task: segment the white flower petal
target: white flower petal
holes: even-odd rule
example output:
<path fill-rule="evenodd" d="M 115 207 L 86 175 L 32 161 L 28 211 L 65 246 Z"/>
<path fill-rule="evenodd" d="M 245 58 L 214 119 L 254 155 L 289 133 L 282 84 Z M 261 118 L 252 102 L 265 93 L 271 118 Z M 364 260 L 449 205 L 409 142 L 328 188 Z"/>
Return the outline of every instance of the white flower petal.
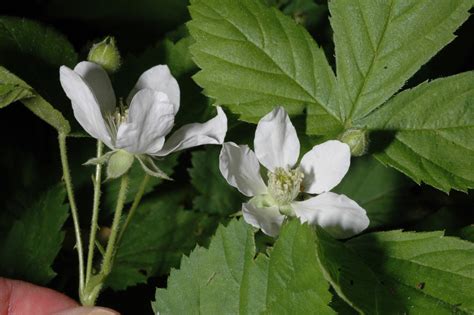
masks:
<path fill-rule="evenodd" d="M 79 74 L 88 85 L 92 92 L 96 98 L 100 106 L 103 117 L 107 114 L 111 114 L 115 112 L 116 104 L 116 99 L 112 85 L 108 75 L 104 69 L 100 66 L 96 64 L 91 62 L 83 61 L 76 65 L 74 71 Z"/>
<path fill-rule="evenodd" d="M 242 209 L 244 220 L 251 225 L 262 230 L 266 234 L 273 237 L 277 236 L 279 234 L 280 228 L 284 220 L 285 216 L 281 214 L 276 206 L 268 207 L 264 207 L 260 208 L 256 207 L 249 202 L 242 204 Z"/>
<path fill-rule="evenodd" d="M 166 136 L 172 128 L 174 123 L 174 109 L 166 94 L 149 89 L 144 89 L 136 93 L 131 102 L 128 114 L 127 122 L 122 123 L 119 127 L 117 135 L 116 147 L 137 154 L 152 154 L 160 150 L 163 146 Z"/>
<path fill-rule="evenodd" d="M 65 66 L 61 66 L 60 71 L 60 81 L 64 91 L 71 101 L 75 118 L 86 131 L 93 137 L 102 141 L 109 147 L 113 149 L 111 141 L 111 137 L 109 133 L 102 115 L 100 106 L 96 98 L 88 85 L 80 75 L 72 70 Z"/>
<path fill-rule="evenodd" d="M 300 144 L 297 136 L 296 131 L 283 107 L 276 107 L 273 111 L 264 116 L 259 122 L 256 129 L 254 144 L 255 153 L 261 164 L 272 172 L 276 167 L 291 168 L 295 165 L 298 159 L 300 150 Z"/>
<path fill-rule="evenodd" d="M 257 195 L 266 193 L 267 188 L 260 174 L 260 165 L 253 151 L 246 145 L 237 145 L 231 142 L 227 142 L 223 144 L 220 154 L 219 161 L 219 168 L 221 173 L 230 185 L 237 188 L 241 193 L 249 197 L 252 197 Z"/>
<path fill-rule="evenodd" d="M 301 202 L 294 202 L 291 204 L 295 212 L 296 216 L 300 218 L 301 222 L 307 222 L 312 225 L 318 225 L 322 227 L 335 238 L 348 238 L 361 232 L 367 228 L 369 224 L 369 219 L 364 209 L 359 206 L 356 202 L 344 195 L 340 195 L 330 192 L 325 193 Z"/>
<path fill-rule="evenodd" d="M 174 107 L 175 113 L 179 110 L 180 102 L 180 91 L 179 86 L 176 80 L 172 75 L 167 65 L 160 65 L 153 67 L 143 73 L 139 78 L 137 82 L 127 98 L 127 102 L 129 105 L 133 97 L 138 91 L 145 88 L 152 89 L 156 91 L 165 93 L 168 97 Z"/>
<path fill-rule="evenodd" d="M 336 140 L 331 140 L 315 146 L 303 156 L 300 165 L 300 170 L 304 173 L 303 186 L 304 191 L 313 194 L 318 194 L 329 191 L 337 185 L 339 184 L 349 169 L 351 155 L 349 146 L 346 144 Z"/>
<path fill-rule="evenodd" d="M 217 106 L 217 116 L 213 118 L 205 123 L 194 123 L 185 125 L 173 133 L 165 143 L 161 150 L 153 154 L 156 156 L 165 156 L 175 151 L 206 144 L 222 144 L 224 140 L 227 130 L 227 117 L 221 108 Z"/>

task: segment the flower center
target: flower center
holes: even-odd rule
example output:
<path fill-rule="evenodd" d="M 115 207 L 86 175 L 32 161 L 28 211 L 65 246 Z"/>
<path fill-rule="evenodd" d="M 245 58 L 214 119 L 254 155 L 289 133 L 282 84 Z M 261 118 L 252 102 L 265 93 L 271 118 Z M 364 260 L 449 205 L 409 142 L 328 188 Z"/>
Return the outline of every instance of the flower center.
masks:
<path fill-rule="evenodd" d="M 106 117 L 107 123 L 108 128 L 111 135 L 115 142 L 115 140 L 119 126 L 127 120 L 128 116 L 128 108 L 122 105 L 121 105 L 117 107 L 116 108 L 115 112 L 111 114 Z"/>
<path fill-rule="evenodd" d="M 300 188 L 304 175 L 299 169 L 290 170 L 286 170 L 283 168 L 278 167 L 272 172 L 268 171 L 268 189 L 270 194 L 276 202 L 280 205 L 287 205 L 296 198 L 300 191 Z"/>

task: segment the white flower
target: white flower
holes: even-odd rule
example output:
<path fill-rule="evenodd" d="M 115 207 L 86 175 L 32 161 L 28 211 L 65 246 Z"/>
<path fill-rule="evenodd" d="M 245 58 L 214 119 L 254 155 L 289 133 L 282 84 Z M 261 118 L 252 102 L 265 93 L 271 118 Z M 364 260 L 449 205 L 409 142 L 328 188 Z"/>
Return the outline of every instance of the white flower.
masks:
<path fill-rule="evenodd" d="M 296 216 L 303 222 L 321 226 L 335 238 L 346 238 L 359 233 L 368 227 L 369 221 L 365 210 L 355 202 L 344 195 L 328 192 L 339 183 L 348 171 L 350 163 L 350 149 L 348 145 L 335 140 L 328 141 L 314 147 L 302 157 L 300 165 L 296 167 L 300 151 L 300 145 L 295 129 L 283 107 L 278 107 L 261 119 L 256 130 L 254 142 L 255 153 L 246 145 L 237 145 L 231 142 L 224 143 L 220 156 L 220 171 L 230 185 L 234 186 L 243 194 L 253 199 L 242 205 L 243 216 L 246 222 L 262 230 L 267 235 L 276 236 L 286 216 Z M 260 173 L 260 163 L 268 170 L 266 185 Z M 304 193 L 319 195 L 300 201 L 299 194 Z"/>
<path fill-rule="evenodd" d="M 160 157 L 168 155 L 172 152 L 204 144 L 222 144 L 227 130 L 227 119 L 221 108 L 217 107 L 218 116 L 202 124 L 196 123 L 186 125 L 177 130 L 165 141 L 166 137 L 173 127 L 175 117 L 180 105 L 180 92 L 178 84 L 166 65 L 158 65 L 148 70 L 142 74 L 126 100 L 126 104 L 118 104 L 108 74 L 99 66 L 93 62 L 81 62 L 72 70 L 64 65 L 60 69 L 60 82 L 66 94 L 71 101 L 75 117 L 82 127 L 93 137 L 100 140 L 108 146 L 112 151 L 125 151 L 137 157 L 147 171 L 156 176 L 166 176 L 155 167 L 149 156 Z"/>

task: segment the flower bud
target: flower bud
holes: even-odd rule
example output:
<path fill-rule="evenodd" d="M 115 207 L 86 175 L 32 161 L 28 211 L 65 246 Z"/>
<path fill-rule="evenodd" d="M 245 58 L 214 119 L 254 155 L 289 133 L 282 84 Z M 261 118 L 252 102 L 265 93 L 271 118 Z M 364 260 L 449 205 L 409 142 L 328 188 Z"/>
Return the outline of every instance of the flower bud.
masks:
<path fill-rule="evenodd" d="M 368 136 L 366 130 L 356 129 L 348 129 L 341 134 L 339 138 L 342 142 L 346 143 L 350 148 L 352 156 L 360 156 L 364 155 L 367 151 L 368 147 Z"/>
<path fill-rule="evenodd" d="M 133 163 L 134 159 L 133 155 L 123 150 L 116 150 L 110 157 L 107 167 L 107 179 L 113 179 L 118 178 L 123 175 L 129 170 Z"/>
<path fill-rule="evenodd" d="M 114 37 L 107 36 L 103 41 L 93 45 L 88 55 L 88 60 L 97 64 L 103 67 L 107 72 L 112 73 L 117 71 L 121 64 L 121 58 L 118 49 L 117 49 Z"/>

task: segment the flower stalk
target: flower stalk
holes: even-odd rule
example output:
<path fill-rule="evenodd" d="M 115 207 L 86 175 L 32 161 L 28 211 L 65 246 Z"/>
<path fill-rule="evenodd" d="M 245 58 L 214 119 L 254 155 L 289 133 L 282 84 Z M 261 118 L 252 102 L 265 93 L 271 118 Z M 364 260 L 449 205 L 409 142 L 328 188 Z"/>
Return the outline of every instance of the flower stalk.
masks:
<path fill-rule="evenodd" d="M 78 254 L 79 272 L 79 290 L 80 296 L 84 289 L 84 261 L 82 240 L 80 228 L 79 224 L 78 209 L 75 200 L 72 181 L 70 171 L 67 154 L 66 138 L 66 134 L 60 132 L 58 136 L 61 162 L 63 174 L 63 179 L 65 183 L 72 216 L 75 234 L 76 242 L 76 249 Z"/>
<path fill-rule="evenodd" d="M 117 203 L 112 224 L 110 237 L 108 241 L 105 253 L 103 262 L 102 263 L 101 272 L 106 276 L 111 272 L 114 256 L 116 249 L 116 241 L 120 227 L 120 223 L 123 209 L 125 204 L 129 181 L 129 177 L 128 174 L 124 174 L 121 178 L 120 188 L 117 199 Z"/>
<path fill-rule="evenodd" d="M 96 235 L 98 228 L 98 219 L 100 200 L 101 192 L 102 170 L 102 164 L 97 164 L 96 167 L 94 179 L 94 192 L 92 214 L 90 231 L 88 252 L 86 270 L 86 276 L 85 280 L 86 284 L 90 281 L 90 278 L 92 274 L 92 268 L 94 256 L 95 247 Z M 97 159 L 101 158 L 103 154 L 103 144 L 99 139 L 97 142 Z"/>
<path fill-rule="evenodd" d="M 120 189 L 117 198 L 117 202 L 112 225 L 110 237 L 107 244 L 100 271 L 95 275 L 91 275 L 84 289 L 81 294 L 81 304 L 87 306 L 93 306 L 95 303 L 102 289 L 104 283 L 107 277 L 111 272 L 117 248 L 117 239 L 120 229 L 120 223 L 124 206 L 125 204 L 129 181 L 128 172 L 121 177 Z"/>
<path fill-rule="evenodd" d="M 138 190 L 136 194 L 133 202 L 131 207 L 128 212 L 128 214 L 119 235 L 117 239 L 117 245 L 118 247 L 120 243 L 125 231 L 130 223 L 140 203 L 145 191 L 147 185 L 149 181 L 150 177 L 146 172 L 141 182 Z"/>

